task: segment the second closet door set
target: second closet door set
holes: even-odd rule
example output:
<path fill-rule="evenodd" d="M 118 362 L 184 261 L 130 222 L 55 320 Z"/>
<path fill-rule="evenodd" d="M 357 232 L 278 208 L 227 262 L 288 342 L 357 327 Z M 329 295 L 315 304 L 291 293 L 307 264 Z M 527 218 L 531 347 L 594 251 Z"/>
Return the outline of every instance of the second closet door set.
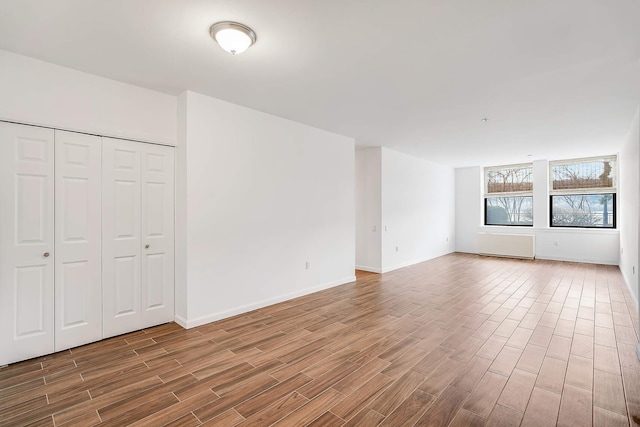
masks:
<path fill-rule="evenodd" d="M 108 283 L 112 286 L 103 286 L 103 323 L 104 338 L 170 321 L 174 316 L 174 163 L 172 148 L 103 138 L 102 242 L 103 252 L 103 283 Z"/>
<path fill-rule="evenodd" d="M 120 334 L 171 321 L 174 316 L 174 149 L 170 147 L 0 122 L 0 366 L 6 364 L 66 349 Z"/>

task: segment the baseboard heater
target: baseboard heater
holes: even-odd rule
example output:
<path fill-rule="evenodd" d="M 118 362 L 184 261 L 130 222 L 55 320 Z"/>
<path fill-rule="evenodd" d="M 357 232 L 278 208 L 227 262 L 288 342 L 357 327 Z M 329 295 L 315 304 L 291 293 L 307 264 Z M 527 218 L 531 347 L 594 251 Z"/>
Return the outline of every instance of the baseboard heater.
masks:
<path fill-rule="evenodd" d="M 488 233 L 479 233 L 478 238 L 478 254 L 505 257 L 531 259 L 535 258 L 535 235 L 508 234 Z"/>

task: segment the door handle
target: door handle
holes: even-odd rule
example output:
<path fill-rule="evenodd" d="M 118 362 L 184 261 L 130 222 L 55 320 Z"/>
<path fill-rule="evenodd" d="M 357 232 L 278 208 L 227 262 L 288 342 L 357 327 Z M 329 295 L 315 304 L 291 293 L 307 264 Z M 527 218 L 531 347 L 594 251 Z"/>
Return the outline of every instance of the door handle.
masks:
<path fill-rule="evenodd" d="M 145 249 L 147 249 L 151 246 L 148 244 L 147 244 L 145 245 Z"/>
<path fill-rule="evenodd" d="M 46 252 L 42 255 L 46 258 L 50 256 L 50 253 L 48 252 Z"/>

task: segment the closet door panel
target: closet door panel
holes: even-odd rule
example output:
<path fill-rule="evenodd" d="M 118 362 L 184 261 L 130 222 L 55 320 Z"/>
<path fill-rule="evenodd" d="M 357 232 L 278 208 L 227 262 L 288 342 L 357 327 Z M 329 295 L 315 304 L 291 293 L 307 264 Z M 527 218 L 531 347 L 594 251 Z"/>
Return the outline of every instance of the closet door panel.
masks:
<path fill-rule="evenodd" d="M 142 154 L 142 232 L 144 244 L 142 262 L 143 267 L 142 282 L 142 311 L 143 327 L 173 321 L 174 317 L 174 148 L 154 145 L 146 145 Z"/>
<path fill-rule="evenodd" d="M 6 123 L 0 123 L 0 365 L 14 362 L 53 352 L 54 346 L 53 315 L 54 227 L 54 134 L 52 130 L 29 126 Z"/>
<path fill-rule="evenodd" d="M 103 286 L 103 334 L 105 338 L 141 328 L 141 312 L 140 308 L 141 280 L 141 155 L 143 144 L 107 138 L 102 138 L 102 168 L 103 182 L 102 202 Z"/>
<path fill-rule="evenodd" d="M 101 141 L 99 137 L 62 131 L 55 131 L 55 176 L 56 186 L 55 209 L 56 220 L 55 319 L 55 350 L 59 351 L 102 339 L 101 241 Z"/>

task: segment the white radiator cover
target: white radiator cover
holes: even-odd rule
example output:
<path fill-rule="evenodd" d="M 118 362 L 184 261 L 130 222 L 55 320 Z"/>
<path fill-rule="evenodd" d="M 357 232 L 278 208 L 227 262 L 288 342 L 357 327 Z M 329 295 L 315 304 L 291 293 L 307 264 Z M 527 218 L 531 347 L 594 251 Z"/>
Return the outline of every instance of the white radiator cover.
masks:
<path fill-rule="evenodd" d="M 478 254 L 507 257 L 531 259 L 535 258 L 535 235 L 509 234 L 486 233 L 478 233 Z"/>

